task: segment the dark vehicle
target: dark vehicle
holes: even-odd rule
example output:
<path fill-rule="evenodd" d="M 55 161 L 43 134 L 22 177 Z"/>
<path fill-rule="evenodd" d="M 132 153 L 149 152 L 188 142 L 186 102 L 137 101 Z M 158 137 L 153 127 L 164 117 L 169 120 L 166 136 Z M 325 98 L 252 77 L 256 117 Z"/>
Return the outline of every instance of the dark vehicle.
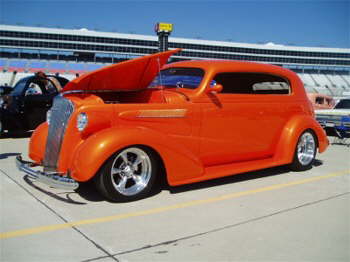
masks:
<path fill-rule="evenodd" d="M 10 86 L 6 85 L 2 85 L 1 87 L 0 85 L 0 96 L 8 94 L 12 91 L 13 88 Z"/>
<path fill-rule="evenodd" d="M 49 75 L 44 78 L 35 75 L 26 77 L 17 82 L 17 83 L 13 88 L 10 93 L 4 95 L 0 94 L 0 137 L 6 130 L 10 133 L 21 131 L 26 131 L 35 129 L 40 124 L 46 120 L 46 114 L 52 105 L 53 99 L 59 92 L 69 81 L 62 77 Z"/>

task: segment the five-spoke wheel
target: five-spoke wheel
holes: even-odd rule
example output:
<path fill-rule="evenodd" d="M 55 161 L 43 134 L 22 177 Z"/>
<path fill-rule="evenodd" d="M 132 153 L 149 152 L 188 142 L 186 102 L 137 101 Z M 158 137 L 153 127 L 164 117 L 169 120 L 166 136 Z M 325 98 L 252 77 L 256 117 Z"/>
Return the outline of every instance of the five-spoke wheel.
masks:
<path fill-rule="evenodd" d="M 316 139 L 312 131 L 308 130 L 301 134 L 301 135 L 298 140 L 294 156 L 293 161 L 290 166 L 292 170 L 299 171 L 301 171 L 306 170 L 311 168 L 315 158 L 317 149 L 317 144 Z"/>
<path fill-rule="evenodd" d="M 150 191 L 155 182 L 158 166 L 153 152 L 147 148 L 139 146 L 133 146 L 121 150 L 113 155 L 105 164 L 102 168 L 97 177 L 96 180 L 97 187 L 102 194 L 109 199 L 115 201 L 131 201 L 145 197 Z"/>

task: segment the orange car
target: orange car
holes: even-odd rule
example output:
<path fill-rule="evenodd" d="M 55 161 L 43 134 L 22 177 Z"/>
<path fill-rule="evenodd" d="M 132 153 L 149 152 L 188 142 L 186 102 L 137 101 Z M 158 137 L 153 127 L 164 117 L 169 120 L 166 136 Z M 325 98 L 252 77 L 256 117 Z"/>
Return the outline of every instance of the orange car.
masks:
<path fill-rule="evenodd" d="M 55 187 L 74 189 L 78 187 L 78 183 L 94 179 L 99 192 L 112 201 L 129 201 L 146 197 L 163 175 L 171 186 L 181 185 L 275 166 L 289 164 L 293 170 L 305 170 L 311 168 L 317 150 L 321 153 L 327 149 L 328 141 L 324 131 L 314 118 L 313 110 L 308 100 L 301 81 L 294 72 L 275 66 L 248 62 L 226 61 L 185 61 L 165 65 L 169 57 L 179 49 L 143 57 L 113 65 L 82 76 L 68 83 L 65 87 L 62 94 L 55 98 L 46 123 L 41 124 L 34 132 L 30 141 L 29 156 L 34 162 L 23 161 L 19 156 L 16 161 L 18 168 L 37 180 Z M 35 165 L 44 167 L 42 171 L 34 170 Z"/>

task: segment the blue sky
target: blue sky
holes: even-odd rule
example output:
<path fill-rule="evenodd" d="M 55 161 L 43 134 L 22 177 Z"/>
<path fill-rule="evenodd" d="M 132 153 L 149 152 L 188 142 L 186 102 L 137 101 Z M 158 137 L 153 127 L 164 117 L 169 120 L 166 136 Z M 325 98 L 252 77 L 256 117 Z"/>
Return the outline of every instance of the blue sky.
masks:
<path fill-rule="evenodd" d="M 153 27 L 156 22 L 169 22 L 174 24 L 174 31 L 172 36 L 178 37 L 249 43 L 265 43 L 272 42 L 278 44 L 304 46 L 316 46 L 350 48 L 350 0 L 230 0 L 196 1 L 192 0 L 162 1 L 135 0 L 131 1 L 121 0 L 35 0 L 0 0 L 0 23 L 5 24 L 49 27 L 72 28 L 86 28 L 100 31 L 154 35 Z"/>

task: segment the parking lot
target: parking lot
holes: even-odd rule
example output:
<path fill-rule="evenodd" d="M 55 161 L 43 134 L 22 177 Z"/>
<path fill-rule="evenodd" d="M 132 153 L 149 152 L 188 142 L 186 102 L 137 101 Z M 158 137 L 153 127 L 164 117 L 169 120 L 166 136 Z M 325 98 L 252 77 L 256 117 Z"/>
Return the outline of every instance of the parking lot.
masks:
<path fill-rule="evenodd" d="M 350 148 L 343 145 L 331 145 L 325 153 L 317 156 L 317 160 L 312 170 L 301 172 L 291 172 L 285 167 L 278 167 L 195 184 L 172 188 L 165 186 L 159 192 L 144 200 L 128 203 L 110 203 L 99 196 L 91 185 L 84 185 L 77 190 L 69 192 L 52 188 L 33 182 L 16 169 L 14 160 L 16 155 L 20 153 L 26 158 L 29 138 L 2 138 L 0 142 L 0 169 L 1 189 L 0 225 L 1 261 L 97 261 L 101 262 L 114 261 L 350 261 Z"/>

